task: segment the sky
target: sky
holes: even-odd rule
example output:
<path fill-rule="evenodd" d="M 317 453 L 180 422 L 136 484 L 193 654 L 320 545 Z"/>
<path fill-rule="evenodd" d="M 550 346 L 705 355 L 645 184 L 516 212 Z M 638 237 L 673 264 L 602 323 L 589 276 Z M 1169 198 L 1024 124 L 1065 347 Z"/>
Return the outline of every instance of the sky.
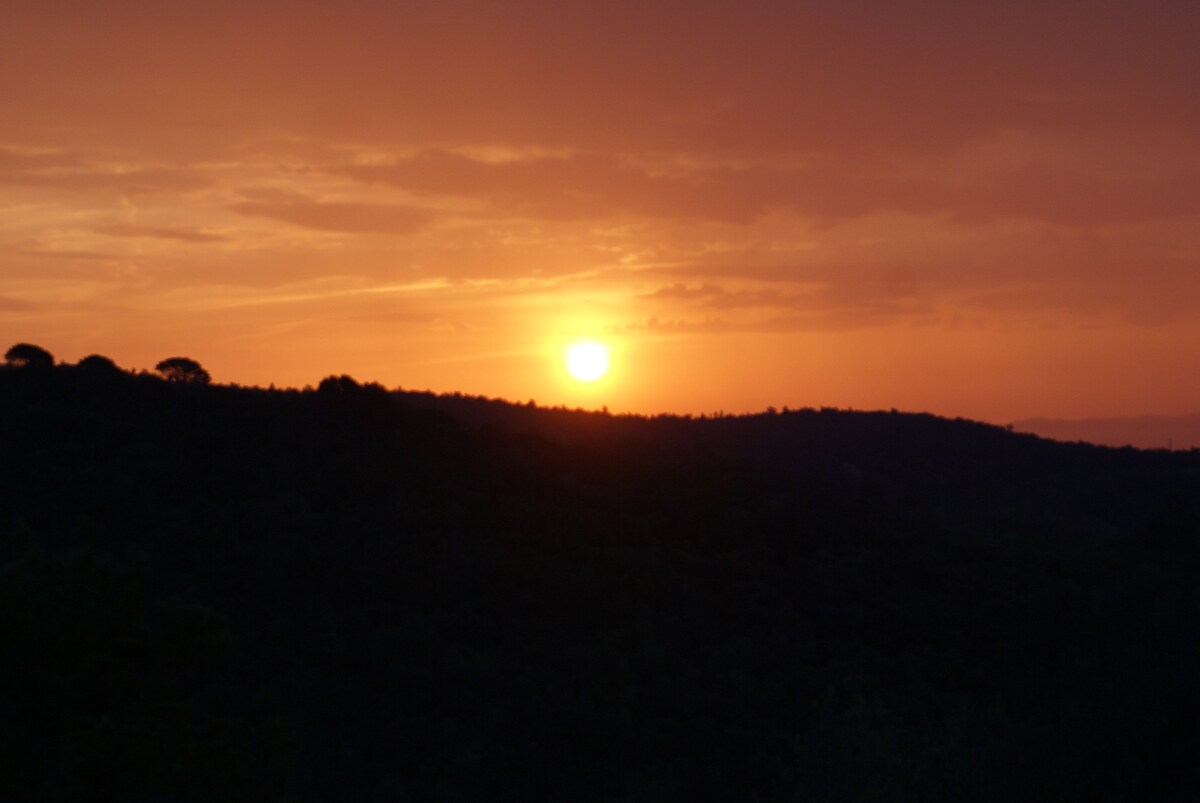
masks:
<path fill-rule="evenodd" d="M 791 2 L 441 0 L 437 2 L 88 2 L 4 0 L 0 40 L 0 343 L 35 342 L 66 362 L 97 352 L 135 370 L 179 354 L 199 360 L 219 382 L 304 387 L 334 373 L 400 387 L 645 413 L 739 411 L 808 406 L 925 411 L 1003 423 L 1028 417 L 1087 418 L 1197 412 L 1200 398 L 1200 5 L 1187 1 Z M 611 371 L 595 384 L 576 382 L 563 369 L 563 348 L 583 337 L 610 347 Z"/>

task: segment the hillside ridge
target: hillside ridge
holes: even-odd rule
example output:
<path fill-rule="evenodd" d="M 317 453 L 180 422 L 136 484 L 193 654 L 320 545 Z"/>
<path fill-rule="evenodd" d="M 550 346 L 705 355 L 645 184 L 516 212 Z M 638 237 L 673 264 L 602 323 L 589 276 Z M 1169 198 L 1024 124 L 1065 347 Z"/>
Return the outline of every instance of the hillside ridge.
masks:
<path fill-rule="evenodd" d="M 10 659 L 0 672 L 0 695 L 16 728 L 0 729 L 0 750 L 12 760 L 0 783 L 4 799 L 450 800 L 820 800 L 1130 798 L 1187 799 L 1200 782 L 1196 767 L 1200 606 L 1200 455 L 1056 443 L 974 422 L 916 414 L 807 410 L 705 419 L 624 417 L 392 391 L 335 378 L 310 391 L 240 388 L 62 367 L 0 370 L 0 624 Z"/>

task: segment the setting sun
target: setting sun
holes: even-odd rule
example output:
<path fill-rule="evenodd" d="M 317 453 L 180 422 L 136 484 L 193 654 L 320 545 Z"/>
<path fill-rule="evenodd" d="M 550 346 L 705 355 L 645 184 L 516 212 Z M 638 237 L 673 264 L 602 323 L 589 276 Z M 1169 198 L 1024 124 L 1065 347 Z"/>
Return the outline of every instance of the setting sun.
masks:
<path fill-rule="evenodd" d="M 572 344 L 566 351 L 566 363 L 567 369 L 571 376 L 578 380 L 585 382 L 595 381 L 602 377 L 607 371 L 609 363 L 609 356 L 607 348 L 601 344 L 589 341 Z"/>

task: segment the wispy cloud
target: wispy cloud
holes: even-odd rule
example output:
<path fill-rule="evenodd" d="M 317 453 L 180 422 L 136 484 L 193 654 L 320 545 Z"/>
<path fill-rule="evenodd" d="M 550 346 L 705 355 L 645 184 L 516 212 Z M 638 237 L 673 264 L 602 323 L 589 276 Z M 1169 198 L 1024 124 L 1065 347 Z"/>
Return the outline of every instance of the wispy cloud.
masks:
<path fill-rule="evenodd" d="M 486 201 L 496 213 L 550 220 L 626 216 L 697 219 L 747 223 L 772 210 L 785 210 L 823 222 L 884 213 L 949 216 L 969 222 L 1012 217 L 1070 226 L 1094 226 L 1200 214 L 1200 172 L 1109 176 L 1042 163 L 1013 164 L 970 178 L 916 174 L 902 159 L 892 163 L 828 161 L 806 165 L 682 166 L 669 160 L 649 161 L 592 153 L 494 162 L 442 151 L 428 151 L 389 163 L 353 164 L 329 169 L 365 182 L 391 185 L 414 193 L 468 197 Z"/>
<path fill-rule="evenodd" d="M 0 296 L 0 311 L 9 312 L 32 312 L 39 310 L 39 305 L 24 300 L 2 296 Z"/>
<path fill-rule="evenodd" d="M 37 259 L 103 261 L 117 259 L 121 257 L 119 253 L 101 251 L 85 250 L 47 246 L 30 245 L 12 248 L 12 253 L 24 257 L 32 257 Z"/>
<path fill-rule="evenodd" d="M 256 192 L 250 191 L 247 199 L 230 204 L 230 209 L 244 215 L 271 218 L 306 228 L 324 231 L 355 234 L 375 233 L 398 235 L 412 234 L 430 225 L 431 215 L 424 210 L 410 205 L 400 204 L 315 200 L 300 193 Z"/>
<path fill-rule="evenodd" d="M 227 241 L 227 237 L 198 229 L 176 226 L 151 226 L 128 223 L 112 223 L 94 227 L 91 230 L 97 233 L 116 237 L 160 239 L 191 243 L 210 243 Z"/>
<path fill-rule="evenodd" d="M 87 160 L 75 153 L 43 153 L 0 149 L 0 187 L 26 186 L 70 191 L 109 190 L 131 196 L 190 191 L 212 186 L 212 179 L 201 170 L 187 167 L 135 166 Z"/>

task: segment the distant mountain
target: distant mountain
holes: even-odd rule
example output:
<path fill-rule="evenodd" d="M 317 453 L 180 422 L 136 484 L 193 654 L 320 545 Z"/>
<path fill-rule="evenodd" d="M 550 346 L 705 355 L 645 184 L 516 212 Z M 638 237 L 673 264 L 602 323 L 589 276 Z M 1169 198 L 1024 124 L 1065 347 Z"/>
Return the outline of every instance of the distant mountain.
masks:
<path fill-rule="evenodd" d="M 1067 419 L 1033 418 L 1014 423 L 1014 430 L 1021 432 L 1027 432 L 1055 440 L 1068 442 L 1081 441 L 1110 446 L 1131 446 L 1143 449 L 1185 449 L 1200 448 L 1200 413 L 1176 416 L 1154 415 L 1117 418 Z"/>

